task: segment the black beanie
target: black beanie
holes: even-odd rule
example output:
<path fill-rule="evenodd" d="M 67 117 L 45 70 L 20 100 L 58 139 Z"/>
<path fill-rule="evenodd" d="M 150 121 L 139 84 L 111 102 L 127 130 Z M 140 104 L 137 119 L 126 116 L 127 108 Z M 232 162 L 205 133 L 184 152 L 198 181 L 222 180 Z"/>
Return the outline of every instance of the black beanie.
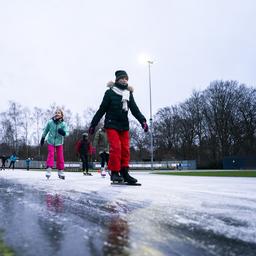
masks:
<path fill-rule="evenodd" d="M 126 77 L 128 81 L 128 76 L 126 72 L 127 71 L 122 70 L 118 70 L 115 72 L 116 80 L 117 81 L 122 78 L 125 77 Z"/>

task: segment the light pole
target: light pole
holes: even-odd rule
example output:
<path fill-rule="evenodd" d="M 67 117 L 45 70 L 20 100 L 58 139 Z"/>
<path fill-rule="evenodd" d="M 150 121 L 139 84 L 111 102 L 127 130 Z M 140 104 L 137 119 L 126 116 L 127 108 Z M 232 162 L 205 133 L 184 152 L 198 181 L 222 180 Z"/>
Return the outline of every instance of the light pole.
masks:
<path fill-rule="evenodd" d="M 147 60 L 148 65 L 149 77 L 149 88 L 150 104 L 150 145 L 151 161 L 151 171 L 155 170 L 154 169 L 153 164 L 154 160 L 153 143 L 153 127 L 152 110 L 152 102 L 151 85 L 151 66 L 153 63 L 153 61 Z"/>

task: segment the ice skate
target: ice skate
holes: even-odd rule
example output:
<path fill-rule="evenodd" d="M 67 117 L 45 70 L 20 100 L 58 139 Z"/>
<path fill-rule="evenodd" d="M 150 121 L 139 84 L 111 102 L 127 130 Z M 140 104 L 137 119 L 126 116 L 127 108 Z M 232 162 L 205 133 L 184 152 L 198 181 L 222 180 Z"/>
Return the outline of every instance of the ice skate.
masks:
<path fill-rule="evenodd" d="M 65 175 L 63 171 L 64 170 L 58 170 L 58 176 L 59 178 L 64 180 L 65 179 Z"/>
<path fill-rule="evenodd" d="M 92 176 L 92 174 L 88 172 L 84 172 L 82 173 L 86 176 Z"/>
<path fill-rule="evenodd" d="M 50 167 L 49 166 L 46 170 L 46 178 L 49 179 L 51 175 L 52 168 Z"/>
<path fill-rule="evenodd" d="M 117 183 L 118 184 L 123 182 L 123 178 L 120 176 L 119 172 L 115 171 L 111 171 L 111 178 L 110 178 L 112 182 L 113 183 Z"/>
<path fill-rule="evenodd" d="M 106 173 L 105 168 L 102 167 L 101 170 L 101 175 L 104 179 L 106 177 Z"/>
<path fill-rule="evenodd" d="M 121 169 L 120 173 L 124 180 L 124 182 L 128 183 L 129 184 L 133 184 L 137 183 L 137 179 L 136 179 L 131 176 L 130 176 L 129 172 L 129 168 L 128 167 L 125 167 L 121 168 Z"/>

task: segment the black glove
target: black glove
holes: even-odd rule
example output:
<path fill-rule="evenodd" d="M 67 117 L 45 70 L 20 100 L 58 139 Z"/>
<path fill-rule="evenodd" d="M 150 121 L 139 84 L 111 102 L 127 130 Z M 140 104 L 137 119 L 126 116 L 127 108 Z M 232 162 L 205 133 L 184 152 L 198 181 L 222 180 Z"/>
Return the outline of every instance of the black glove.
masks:
<path fill-rule="evenodd" d="M 148 126 L 146 122 L 143 122 L 142 125 L 143 130 L 144 128 L 144 132 L 148 132 Z"/>
<path fill-rule="evenodd" d="M 43 136 L 40 141 L 40 145 L 43 146 L 44 144 L 45 138 Z"/>
<path fill-rule="evenodd" d="M 61 128 L 59 128 L 58 131 L 59 134 L 63 136 L 67 135 L 66 134 L 66 132 Z"/>
<path fill-rule="evenodd" d="M 90 126 L 89 130 L 89 134 L 92 135 L 93 135 L 95 131 L 95 127 L 91 126 Z"/>

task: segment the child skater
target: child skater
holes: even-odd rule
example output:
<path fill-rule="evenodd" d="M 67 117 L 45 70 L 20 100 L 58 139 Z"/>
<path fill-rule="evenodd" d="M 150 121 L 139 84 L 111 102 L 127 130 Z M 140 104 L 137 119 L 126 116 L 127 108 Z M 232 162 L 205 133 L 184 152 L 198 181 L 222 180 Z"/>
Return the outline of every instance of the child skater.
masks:
<path fill-rule="evenodd" d="M 110 147 L 110 153 L 108 165 L 108 168 L 111 172 L 111 181 L 114 183 L 119 183 L 123 182 L 130 184 L 135 184 L 138 180 L 129 175 L 130 146 L 128 113 L 129 109 L 133 115 L 140 123 L 145 132 L 149 131 L 147 126 L 146 119 L 142 114 L 136 104 L 133 95 L 133 91 L 132 87 L 128 86 L 128 76 L 126 72 L 122 70 L 115 71 L 115 82 L 108 83 L 109 89 L 106 91 L 101 104 L 98 110 L 92 119 L 89 131 L 91 135 L 93 134 L 97 125 L 105 113 L 104 129 L 106 129 L 108 140 Z"/>
<path fill-rule="evenodd" d="M 68 128 L 66 123 L 64 122 L 63 117 L 63 111 L 60 109 L 56 109 L 54 117 L 49 120 L 46 125 L 43 132 L 40 144 L 43 145 L 46 138 L 48 145 L 48 154 L 46 164 L 47 167 L 46 172 L 46 177 L 49 179 L 51 175 L 51 171 L 54 165 L 54 153 L 56 149 L 57 160 L 56 158 L 56 167 L 58 170 L 58 177 L 61 179 L 65 179 L 64 170 L 64 158 L 63 149 L 64 137 L 68 135 Z"/>

